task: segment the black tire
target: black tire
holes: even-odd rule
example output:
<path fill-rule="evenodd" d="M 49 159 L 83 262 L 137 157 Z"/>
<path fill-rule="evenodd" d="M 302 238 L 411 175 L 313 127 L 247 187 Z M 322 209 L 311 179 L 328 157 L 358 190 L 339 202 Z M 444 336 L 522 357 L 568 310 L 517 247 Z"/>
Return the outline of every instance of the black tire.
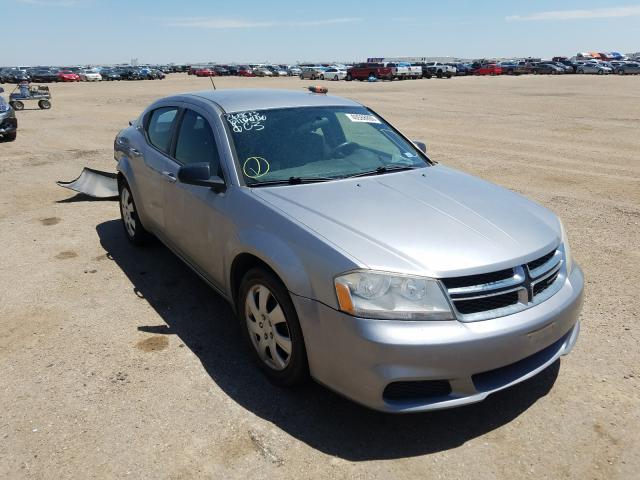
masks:
<path fill-rule="evenodd" d="M 136 206 L 129 186 L 125 180 L 121 180 L 119 183 L 119 204 L 122 222 L 123 224 L 123 229 L 128 240 L 133 244 L 137 246 L 141 246 L 147 244 L 152 239 L 152 235 L 145 229 L 140 220 L 138 215 Z M 132 223 L 125 220 L 126 213 L 124 207 L 125 201 L 132 209 L 130 212 Z"/>
<path fill-rule="evenodd" d="M 14 133 L 5 134 L 4 139 L 4 140 L 8 142 L 15 141 L 17 137 L 17 132 L 12 132 Z"/>
<path fill-rule="evenodd" d="M 604 74 L 604 70 L 598 70 L 598 75 L 602 75 Z"/>
<path fill-rule="evenodd" d="M 49 100 L 43 99 L 41 100 L 39 100 L 38 105 L 40 109 L 50 109 L 51 107 L 51 102 L 50 104 Z"/>
<path fill-rule="evenodd" d="M 309 377 L 309 372 L 305 345 L 297 314 L 286 287 L 275 275 L 261 268 L 254 268 L 245 274 L 241 282 L 237 297 L 237 311 L 243 334 L 254 359 L 260 368 L 271 381 L 280 386 L 294 386 L 306 382 Z M 252 335 L 258 336 L 254 331 L 249 331 L 249 322 L 271 322 L 271 318 L 254 319 L 246 304 L 249 293 L 252 289 L 259 286 L 263 286 L 267 288 L 271 296 L 270 301 L 275 300 L 282 310 L 286 321 L 285 325 L 291 344 L 291 352 L 288 357 L 286 366 L 279 370 L 271 367 L 261 358 L 254 344 L 256 340 L 252 340 Z"/>
<path fill-rule="evenodd" d="M 448 72 L 446 75 L 447 80 L 448 79 L 452 78 L 452 73 Z"/>
<path fill-rule="evenodd" d="M 443 76 L 443 72 L 440 70 L 438 70 L 436 74 L 437 78 L 441 79 Z"/>
<path fill-rule="evenodd" d="M 16 111 L 20 111 L 24 109 L 24 103 L 20 101 L 16 100 L 17 101 L 10 102 L 10 104 Z"/>
<path fill-rule="evenodd" d="M 320 76 L 320 80 L 325 80 L 325 78 L 324 74 L 321 74 Z"/>

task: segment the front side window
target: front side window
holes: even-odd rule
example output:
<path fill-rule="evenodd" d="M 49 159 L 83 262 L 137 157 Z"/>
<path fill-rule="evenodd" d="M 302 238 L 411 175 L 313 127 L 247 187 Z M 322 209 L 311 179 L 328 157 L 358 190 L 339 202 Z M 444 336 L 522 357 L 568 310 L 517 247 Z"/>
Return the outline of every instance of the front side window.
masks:
<path fill-rule="evenodd" d="M 219 175 L 220 171 L 220 162 L 219 155 L 212 130 L 207 120 L 197 113 L 191 110 L 186 110 L 183 116 L 181 124 L 179 129 L 175 152 L 175 159 L 182 164 L 209 162 L 211 166 L 211 171 L 212 175 Z"/>
<path fill-rule="evenodd" d="M 426 167 L 428 163 L 414 145 L 403 138 L 381 119 L 364 107 L 300 107 L 280 109 L 251 111 L 231 113 L 224 116 L 232 136 L 239 165 L 245 181 L 249 185 L 266 182 L 276 182 L 295 178 L 314 179 L 312 178 L 337 179 L 371 172 Z"/>
<path fill-rule="evenodd" d="M 173 128 L 173 124 L 178 110 L 177 107 L 161 107 L 151 112 L 147 127 L 147 136 L 150 143 L 164 153 L 169 153 Z"/>

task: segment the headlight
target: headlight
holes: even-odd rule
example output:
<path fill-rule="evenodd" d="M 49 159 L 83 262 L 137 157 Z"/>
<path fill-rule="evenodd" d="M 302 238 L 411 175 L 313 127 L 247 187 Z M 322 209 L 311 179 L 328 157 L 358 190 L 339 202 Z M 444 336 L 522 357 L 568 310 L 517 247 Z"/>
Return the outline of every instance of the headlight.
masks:
<path fill-rule="evenodd" d="M 560 219 L 560 223 L 562 238 L 562 242 L 564 251 L 565 259 L 567 274 L 568 276 L 572 272 L 573 266 L 573 260 L 566 231 L 563 224 Z"/>
<path fill-rule="evenodd" d="M 355 316 L 379 319 L 412 320 L 454 320 L 454 315 L 438 281 L 428 278 L 371 271 L 355 271 L 340 276 L 335 279 L 335 287 L 340 310 Z"/>

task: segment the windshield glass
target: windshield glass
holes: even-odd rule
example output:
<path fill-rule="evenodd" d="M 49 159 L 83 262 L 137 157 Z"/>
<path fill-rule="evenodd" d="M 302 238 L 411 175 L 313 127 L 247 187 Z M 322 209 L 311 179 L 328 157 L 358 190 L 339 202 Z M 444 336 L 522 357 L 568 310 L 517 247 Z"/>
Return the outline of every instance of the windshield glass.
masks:
<path fill-rule="evenodd" d="M 240 112 L 224 115 L 232 136 L 238 160 L 245 182 L 249 185 L 266 182 L 283 181 L 293 178 L 311 179 L 315 178 L 334 179 L 376 171 L 388 171 L 400 168 L 413 168 L 426 167 L 428 163 L 410 142 L 406 141 L 381 119 L 363 107 L 301 107 L 293 108 Z"/>

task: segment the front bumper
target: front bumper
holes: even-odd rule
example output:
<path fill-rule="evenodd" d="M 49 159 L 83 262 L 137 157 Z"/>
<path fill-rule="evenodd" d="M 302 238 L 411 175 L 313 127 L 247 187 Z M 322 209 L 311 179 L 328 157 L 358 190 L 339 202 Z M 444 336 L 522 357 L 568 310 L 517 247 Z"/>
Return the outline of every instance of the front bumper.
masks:
<path fill-rule="evenodd" d="M 18 126 L 17 119 L 12 111 L 4 113 L 0 114 L 0 135 L 11 134 L 17 131 Z"/>
<path fill-rule="evenodd" d="M 298 314 L 305 339 L 311 375 L 319 382 L 355 401 L 373 409 L 389 412 L 416 412 L 454 407 L 481 401 L 490 394 L 521 382 L 535 375 L 571 350 L 579 334 L 578 317 L 581 309 L 584 281 L 582 271 L 577 265 L 559 292 L 541 304 L 515 314 L 489 320 L 465 323 L 457 321 L 433 321 L 429 322 L 377 320 L 357 318 L 337 311 L 321 303 L 302 297 L 292 296 Z M 444 381 L 450 385 L 450 393 L 420 398 L 385 398 L 385 388 L 392 382 Z"/>

